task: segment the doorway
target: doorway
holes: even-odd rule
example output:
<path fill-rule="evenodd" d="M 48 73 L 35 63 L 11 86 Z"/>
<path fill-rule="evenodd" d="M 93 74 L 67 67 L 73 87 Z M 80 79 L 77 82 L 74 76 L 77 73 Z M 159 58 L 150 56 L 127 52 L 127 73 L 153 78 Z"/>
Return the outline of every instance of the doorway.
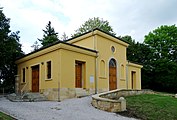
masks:
<path fill-rule="evenodd" d="M 136 72 L 134 71 L 132 71 L 131 74 L 132 87 L 132 89 L 136 89 Z"/>
<path fill-rule="evenodd" d="M 35 65 L 37 66 L 33 66 L 32 69 L 32 92 L 39 92 L 39 65 Z"/>
<path fill-rule="evenodd" d="M 82 88 L 82 83 L 83 85 L 82 78 L 83 80 L 83 75 L 82 70 L 83 72 L 83 66 L 82 68 L 83 64 L 84 63 L 77 61 L 75 63 L 75 87 L 78 88 Z"/>
<path fill-rule="evenodd" d="M 116 66 L 116 60 L 112 58 L 109 62 L 109 90 L 113 90 L 117 89 L 117 66 L 116 68 L 117 64 Z"/>

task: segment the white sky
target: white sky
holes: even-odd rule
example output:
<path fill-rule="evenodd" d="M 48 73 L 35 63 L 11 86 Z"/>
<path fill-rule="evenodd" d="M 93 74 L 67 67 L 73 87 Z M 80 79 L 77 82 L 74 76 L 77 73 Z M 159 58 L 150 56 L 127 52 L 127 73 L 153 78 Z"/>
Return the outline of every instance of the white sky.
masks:
<path fill-rule="evenodd" d="M 6 17 L 11 19 L 10 23 L 11 29 L 14 32 L 20 30 L 20 41 L 22 45 L 22 49 L 26 54 L 32 51 L 31 45 L 39 38 L 41 39 L 43 35 L 42 29 L 44 29 L 48 22 L 51 21 L 53 28 L 54 26 L 55 31 L 59 33 L 60 38 L 64 31 L 69 37 L 74 33 L 74 29 L 75 30 L 82 24 L 90 18 L 97 17 L 103 18 L 103 20 L 107 20 L 110 24 L 118 36 L 130 35 L 134 39 L 141 42 L 144 40 L 144 36 L 154 29 L 162 25 L 170 25 L 177 24 L 177 0 L 0 0 L 0 7 L 4 7 L 3 11 Z"/>

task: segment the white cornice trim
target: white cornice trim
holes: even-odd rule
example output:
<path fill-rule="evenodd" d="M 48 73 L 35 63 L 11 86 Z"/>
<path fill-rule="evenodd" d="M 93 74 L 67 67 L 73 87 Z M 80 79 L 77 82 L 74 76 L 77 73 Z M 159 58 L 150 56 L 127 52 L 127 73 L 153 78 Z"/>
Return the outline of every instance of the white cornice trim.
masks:
<path fill-rule="evenodd" d="M 129 62 L 127 62 L 127 66 L 130 66 L 139 68 L 143 68 L 143 66 L 141 65 Z"/>

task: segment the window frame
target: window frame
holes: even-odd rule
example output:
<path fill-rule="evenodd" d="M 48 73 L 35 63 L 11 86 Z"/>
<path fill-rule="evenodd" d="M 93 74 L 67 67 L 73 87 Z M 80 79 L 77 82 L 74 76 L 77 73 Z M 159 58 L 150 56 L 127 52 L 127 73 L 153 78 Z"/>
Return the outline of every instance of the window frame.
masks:
<path fill-rule="evenodd" d="M 24 68 L 22 68 L 22 83 L 26 83 L 26 69 Z"/>
<path fill-rule="evenodd" d="M 112 45 L 111 48 L 111 52 L 114 53 L 116 52 L 116 50 L 115 46 Z"/>
<path fill-rule="evenodd" d="M 46 61 L 46 72 L 45 73 L 47 74 L 45 75 L 46 80 L 52 80 L 52 61 L 51 60 Z M 49 66 L 48 66 L 50 62 L 50 70 L 49 70 Z M 50 74 L 49 74 L 49 71 L 50 71 Z M 50 76 L 49 75 L 50 75 Z"/>
<path fill-rule="evenodd" d="M 116 60 L 112 58 L 113 59 L 110 59 L 109 63 L 109 67 L 117 67 L 117 65 Z"/>

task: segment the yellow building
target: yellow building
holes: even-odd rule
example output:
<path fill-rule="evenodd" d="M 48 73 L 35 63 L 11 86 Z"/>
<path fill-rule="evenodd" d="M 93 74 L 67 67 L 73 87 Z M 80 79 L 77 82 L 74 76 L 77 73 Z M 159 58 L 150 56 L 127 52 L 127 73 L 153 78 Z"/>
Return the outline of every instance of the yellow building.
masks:
<path fill-rule="evenodd" d="M 128 48 L 128 43 L 125 42 L 116 37 L 110 35 L 98 29 L 92 31 L 71 39 L 65 42 L 60 41 L 50 46 L 42 48 L 34 52 L 28 54 L 17 60 L 16 63 L 18 66 L 19 92 L 39 92 L 43 94 L 50 100 L 54 100 L 59 101 L 64 99 L 87 95 L 107 91 L 117 89 L 141 89 L 141 70 L 142 66 L 137 64 L 131 63 L 127 61 L 126 52 L 127 46 Z"/>

